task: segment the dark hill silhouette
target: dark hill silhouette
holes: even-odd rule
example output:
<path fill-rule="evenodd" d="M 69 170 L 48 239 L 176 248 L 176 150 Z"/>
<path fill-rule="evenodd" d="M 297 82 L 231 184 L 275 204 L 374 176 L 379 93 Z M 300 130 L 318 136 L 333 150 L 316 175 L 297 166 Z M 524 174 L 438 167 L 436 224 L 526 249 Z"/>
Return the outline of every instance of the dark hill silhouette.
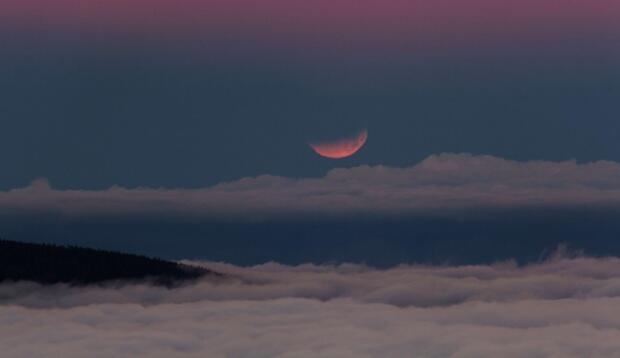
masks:
<path fill-rule="evenodd" d="M 130 254 L 69 246 L 60 246 L 45 244 L 26 243 L 6 240 L 0 240 L 0 282 L 11 281 L 33 281 L 43 284 L 66 283 L 77 285 L 95 284 L 110 281 L 126 280 L 131 281 L 147 281 L 154 284 L 171 286 L 183 281 L 195 279 L 208 274 L 220 275 L 212 271 L 197 267 L 159 259 Z"/>

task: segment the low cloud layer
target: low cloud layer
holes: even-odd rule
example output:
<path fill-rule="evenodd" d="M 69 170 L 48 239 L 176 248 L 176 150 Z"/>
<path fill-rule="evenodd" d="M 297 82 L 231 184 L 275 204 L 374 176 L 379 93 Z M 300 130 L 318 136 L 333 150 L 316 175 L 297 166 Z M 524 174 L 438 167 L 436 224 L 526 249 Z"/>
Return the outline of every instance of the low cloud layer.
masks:
<path fill-rule="evenodd" d="M 406 168 L 395 168 L 380 166 L 363 166 L 347 169 L 335 169 L 328 172 L 325 177 L 316 179 L 292 179 L 267 175 L 230 182 L 200 189 L 165 189 L 139 188 L 131 189 L 116 187 L 99 191 L 77 190 L 55 190 L 44 180 L 35 181 L 29 187 L 0 192 L 0 212 L 13 213 L 48 213 L 71 216 L 106 215 L 168 215 L 179 214 L 189 217 L 212 218 L 243 218 L 250 219 L 304 215 L 334 216 L 356 214 L 385 215 L 415 213 L 436 213 L 450 209 L 487 208 L 590 206 L 618 206 L 620 202 L 620 163 L 604 161 L 590 163 L 534 161 L 520 162 L 489 156 L 475 156 L 467 154 L 443 154 L 431 156 L 417 165 Z"/>
<path fill-rule="evenodd" d="M 616 313 L 620 300 L 620 258 L 565 257 L 558 255 L 548 261 L 523 267 L 508 262 L 475 266 L 402 266 L 383 271 L 357 265 L 322 266 L 306 265 L 292 267 L 273 263 L 249 268 L 243 268 L 221 263 L 197 263 L 227 273 L 227 279 L 206 279 L 196 284 L 171 290 L 143 285 L 79 288 L 63 286 L 43 287 L 29 283 L 0 284 L 0 343 L 5 357 L 65 356 L 130 356 L 289 357 L 296 356 L 364 357 L 417 356 L 427 357 L 534 356 L 549 357 L 616 356 L 620 355 L 620 319 Z"/>

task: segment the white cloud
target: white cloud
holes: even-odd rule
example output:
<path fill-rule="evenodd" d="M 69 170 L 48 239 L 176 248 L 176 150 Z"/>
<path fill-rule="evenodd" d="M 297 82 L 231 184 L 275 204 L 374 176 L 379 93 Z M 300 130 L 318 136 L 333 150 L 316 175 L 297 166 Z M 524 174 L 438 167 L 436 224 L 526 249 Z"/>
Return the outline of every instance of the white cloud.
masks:
<path fill-rule="evenodd" d="M 551 261 L 520 267 L 511 262 L 476 266 L 403 266 L 382 270 L 356 265 L 325 266 L 307 265 L 292 267 L 272 263 L 247 269 L 221 263 L 202 263 L 229 275 L 226 279 L 207 279 L 196 284 L 171 290 L 143 285 L 83 288 L 62 286 L 43 287 L 26 283 L 0 285 L 0 344 L 6 357 L 142 356 L 163 357 L 185 356 L 208 357 L 301 357 L 305 356 L 354 357 L 397 357 L 408 356 L 431 357 L 531 356 L 550 357 L 617 357 L 620 353 L 620 316 L 616 314 L 620 299 L 620 258 L 555 257 Z"/>
<path fill-rule="evenodd" d="M 541 161 L 519 162 L 488 156 L 476 156 L 465 154 L 443 154 L 431 156 L 417 165 L 407 168 L 372 167 L 364 166 L 347 169 L 334 169 L 319 179 L 291 179 L 266 175 L 199 189 L 161 189 L 141 188 L 129 189 L 117 187 L 99 191 L 77 190 L 54 190 L 44 181 L 37 181 L 29 187 L 0 192 L 0 212 L 43 212 L 73 216 L 96 215 L 168 215 L 181 214 L 185 216 L 215 218 L 242 218 L 251 219 L 310 214 L 328 216 L 354 214 L 377 214 L 438 213 L 447 209 L 486 208 L 509 208 L 539 206 L 605 205 L 616 206 L 620 204 L 620 163 L 602 161 L 584 164 L 573 162 L 547 162 Z"/>

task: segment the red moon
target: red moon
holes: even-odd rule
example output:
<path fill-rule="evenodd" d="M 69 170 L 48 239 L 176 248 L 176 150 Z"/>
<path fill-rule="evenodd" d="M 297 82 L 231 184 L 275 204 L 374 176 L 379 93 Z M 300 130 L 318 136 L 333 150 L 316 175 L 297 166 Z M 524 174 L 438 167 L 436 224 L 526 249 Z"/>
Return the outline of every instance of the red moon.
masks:
<path fill-rule="evenodd" d="M 312 149 L 318 154 L 324 157 L 332 159 L 342 159 L 351 156 L 357 152 L 366 142 L 368 135 L 367 129 L 362 129 L 355 137 L 343 139 L 331 142 L 317 143 L 309 143 Z"/>

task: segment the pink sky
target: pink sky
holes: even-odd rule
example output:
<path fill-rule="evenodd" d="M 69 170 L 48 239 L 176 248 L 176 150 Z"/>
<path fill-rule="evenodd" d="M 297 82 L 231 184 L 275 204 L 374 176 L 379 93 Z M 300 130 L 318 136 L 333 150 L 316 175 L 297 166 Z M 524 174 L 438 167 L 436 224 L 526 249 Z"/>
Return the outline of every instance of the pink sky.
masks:
<path fill-rule="evenodd" d="M 308 46 L 318 43 L 340 42 L 345 41 L 356 43 L 461 41 L 490 39 L 505 40 L 542 37 L 551 39 L 618 38 L 620 31 L 620 2 L 615 0 L 430 0 L 318 0 L 312 1 L 290 0 L 132 0 L 2 0 L 0 4 L 0 22 L 22 26 L 34 26 L 46 29 L 60 28 L 94 32 L 145 34 L 151 36 L 176 36 L 223 40 L 248 39 L 303 41 Z"/>

